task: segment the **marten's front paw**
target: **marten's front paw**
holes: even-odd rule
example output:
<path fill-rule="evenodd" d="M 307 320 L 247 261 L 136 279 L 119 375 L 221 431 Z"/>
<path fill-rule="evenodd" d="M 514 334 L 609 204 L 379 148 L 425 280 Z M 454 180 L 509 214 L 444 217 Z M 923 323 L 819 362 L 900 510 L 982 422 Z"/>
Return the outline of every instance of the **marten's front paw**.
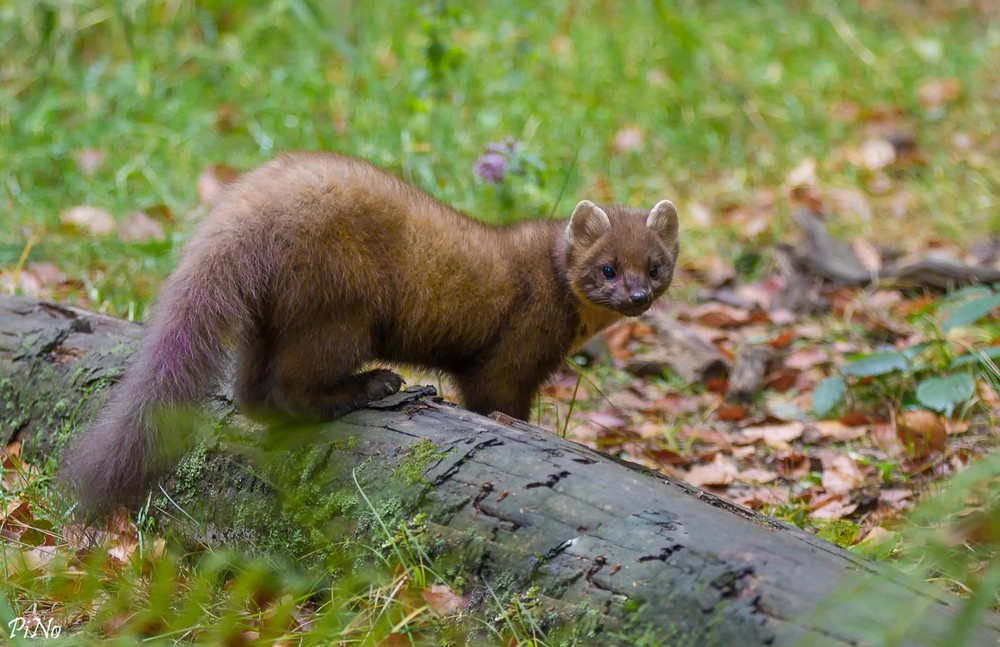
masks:
<path fill-rule="evenodd" d="M 365 393 L 369 401 L 378 400 L 398 392 L 404 384 L 403 378 L 391 370 L 385 369 L 374 369 L 366 373 L 367 377 Z"/>

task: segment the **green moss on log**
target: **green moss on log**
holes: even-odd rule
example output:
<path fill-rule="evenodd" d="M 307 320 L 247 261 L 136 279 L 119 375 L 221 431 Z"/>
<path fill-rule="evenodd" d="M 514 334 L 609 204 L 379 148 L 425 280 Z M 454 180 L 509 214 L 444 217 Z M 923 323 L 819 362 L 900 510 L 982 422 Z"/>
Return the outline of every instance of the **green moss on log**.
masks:
<path fill-rule="evenodd" d="M 410 448 L 406 455 L 393 472 L 393 475 L 404 483 L 410 485 L 416 485 L 422 481 L 424 472 L 431 460 L 443 457 L 444 453 L 439 452 L 433 442 L 428 439 L 421 439 Z"/>

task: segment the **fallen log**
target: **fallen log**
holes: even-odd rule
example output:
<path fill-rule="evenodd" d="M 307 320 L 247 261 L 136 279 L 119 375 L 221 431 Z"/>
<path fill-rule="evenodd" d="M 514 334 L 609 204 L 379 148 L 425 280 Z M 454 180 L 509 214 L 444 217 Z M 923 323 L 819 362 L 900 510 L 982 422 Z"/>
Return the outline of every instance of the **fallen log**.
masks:
<path fill-rule="evenodd" d="M 802 531 L 663 476 L 569 442 L 526 423 L 481 417 L 435 399 L 426 387 L 395 395 L 339 421 L 289 433 L 302 446 L 279 449 L 281 459 L 261 467 L 254 463 L 255 446 L 245 436 L 265 433 L 234 414 L 224 393 L 212 399 L 209 407 L 216 420 L 229 420 L 231 430 L 193 451 L 154 496 L 155 515 L 178 535 L 196 544 L 237 546 L 255 550 L 307 551 L 308 540 L 283 531 L 280 501 L 298 500 L 326 532 L 348 536 L 371 532 L 376 514 L 408 519 L 420 512 L 435 555 L 450 561 L 467 584 L 465 592 L 473 601 L 485 591 L 502 596 L 537 587 L 541 605 L 567 624 L 586 619 L 588 630 L 604 636 L 596 642 L 684 645 L 860 644 L 869 629 L 885 624 L 887 614 L 912 613 L 912 644 L 947 644 L 955 603 L 895 577 L 890 571 Z M 74 308 L 20 298 L 0 297 L 0 443 L 22 440 L 22 455 L 37 462 L 53 456 L 96 413 L 134 346 L 139 326 Z M 994 644 L 1000 636 L 1000 624 L 991 616 L 976 630 L 976 644 Z M 878 598 L 843 595 L 834 603 L 828 594 L 855 586 L 878 588 Z"/>

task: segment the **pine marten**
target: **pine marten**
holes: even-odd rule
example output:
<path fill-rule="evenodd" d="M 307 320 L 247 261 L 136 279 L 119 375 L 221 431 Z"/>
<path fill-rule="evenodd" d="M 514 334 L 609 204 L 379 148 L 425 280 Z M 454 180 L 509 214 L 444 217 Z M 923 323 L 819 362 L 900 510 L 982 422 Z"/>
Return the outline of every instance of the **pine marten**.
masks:
<path fill-rule="evenodd" d="M 235 350 L 235 401 L 244 412 L 303 420 L 330 420 L 399 390 L 403 379 L 387 369 L 361 370 L 372 360 L 424 366 L 451 376 L 467 409 L 484 414 L 496 411 L 527 420 L 533 397 L 567 354 L 614 321 L 644 312 L 670 285 L 678 252 L 678 217 L 673 203 L 661 200 L 650 211 L 579 201 L 568 221 L 533 221 L 505 227 L 488 226 L 464 215 L 366 162 L 335 154 L 302 153 L 283 156 L 244 175 L 229 188 L 186 245 L 177 268 L 166 281 L 153 308 L 138 351 L 99 418 L 70 449 L 63 472 L 85 510 L 103 512 L 118 504 L 135 502 L 165 466 L 158 450 L 171 440 L 169 413 L 193 406 L 223 379 Z"/>

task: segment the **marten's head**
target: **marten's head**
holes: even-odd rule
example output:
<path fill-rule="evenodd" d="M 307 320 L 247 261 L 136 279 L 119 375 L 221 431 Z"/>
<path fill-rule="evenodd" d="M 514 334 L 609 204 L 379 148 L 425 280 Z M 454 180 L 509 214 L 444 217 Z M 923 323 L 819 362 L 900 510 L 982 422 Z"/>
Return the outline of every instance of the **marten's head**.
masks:
<path fill-rule="evenodd" d="M 635 316 L 645 311 L 670 286 L 678 252 L 678 218 L 676 208 L 669 200 L 661 200 L 650 211 L 613 205 L 602 208 L 584 199 L 575 207 L 566 231 L 567 246 L 566 250 L 567 276 L 573 293 L 584 302 L 628 316 Z"/>

